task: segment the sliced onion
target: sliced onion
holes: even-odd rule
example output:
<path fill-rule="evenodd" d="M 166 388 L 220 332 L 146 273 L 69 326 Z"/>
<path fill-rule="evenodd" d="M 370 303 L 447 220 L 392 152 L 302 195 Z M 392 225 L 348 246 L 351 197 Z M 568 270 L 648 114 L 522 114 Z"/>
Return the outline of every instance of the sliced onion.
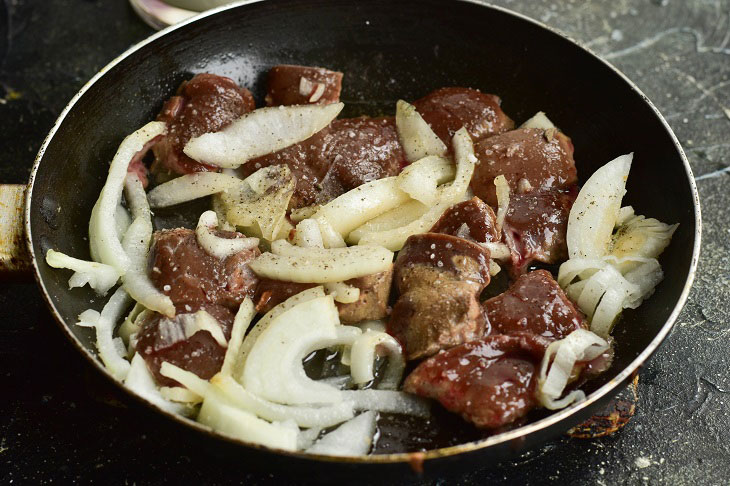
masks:
<path fill-rule="evenodd" d="M 325 248 L 343 248 L 347 246 L 342 235 L 334 229 L 334 228 L 323 216 L 312 217 L 318 224 L 324 247 Z"/>
<path fill-rule="evenodd" d="M 408 201 L 410 197 L 398 187 L 398 177 L 389 177 L 372 181 L 357 187 L 339 196 L 320 208 L 312 218 L 321 218 L 325 220 L 343 237 L 369 220 Z"/>
<path fill-rule="evenodd" d="M 326 293 L 333 296 L 336 302 L 347 304 L 357 302 L 360 296 L 360 289 L 356 287 L 350 286 L 342 282 L 334 282 L 332 283 L 325 283 L 324 286 Z"/>
<path fill-rule="evenodd" d="M 226 376 L 239 376 L 242 366 L 239 359 L 241 354 L 245 333 L 256 314 L 254 305 L 250 297 L 246 297 L 239 307 L 235 317 L 231 332 L 231 336 L 221 369 L 220 374 Z"/>
<path fill-rule="evenodd" d="M 220 229 L 226 231 L 236 231 L 236 227 L 227 220 L 227 207 L 220 194 L 216 194 L 211 198 L 211 202 L 212 210 L 217 214 Z"/>
<path fill-rule="evenodd" d="M 128 172 L 125 178 L 124 185 L 124 192 L 127 205 L 131 213 L 132 220 L 141 217 L 151 221 L 151 214 L 150 207 L 144 187 L 137 174 L 136 173 Z"/>
<path fill-rule="evenodd" d="M 412 198 L 419 201 L 430 207 L 438 201 L 438 194 L 437 189 L 438 185 L 453 179 L 455 174 L 455 169 L 454 164 L 444 157 L 436 156 L 428 156 L 414 162 L 405 168 L 397 177 L 398 185 L 400 189 L 408 194 Z"/>
<path fill-rule="evenodd" d="M 96 331 L 96 344 L 100 359 L 114 378 L 118 380 L 124 380 L 130 368 L 130 363 L 125 358 L 126 354 L 126 350 L 123 343 L 120 338 L 114 338 L 113 335 L 115 324 L 120 321 L 126 308 L 131 304 L 131 299 L 125 290 L 120 286 L 111 297 L 107 303 L 103 308 L 94 326 Z"/>
<path fill-rule="evenodd" d="M 342 391 L 343 398 L 348 401 L 352 401 L 356 410 L 371 410 L 375 411 L 424 417 L 429 417 L 431 402 L 420 397 L 403 392 L 387 390 L 366 389 L 362 390 Z"/>
<path fill-rule="evenodd" d="M 200 217 L 196 229 L 196 237 L 199 244 L 207 253 L 221 260 L 245 250 L 259 246 L 259 238 L 224 238 L 216 236 L 214 231 L 218 226 L 218 217 L 214 211 L 205 211 Z"/>
<path fill-rule="evenodd" d="M 548 346 L 542 361 L 538 382 L 537 398 L 543 406 L 551 410 L 563 408 L 574 402 L 585 398 L 585 394 L 579 390 L 573 391 L 566 396 L 560 399 L 572 373 L 576 362 L 581 361 L 589 361 L 599 356 L 609 348 L 608 343 L 597 335 L 584 329 L 579 329 L 574 331 L 565 338 L 552 343 Z"/>
<path fill-rule="evenodd" d="M 136 153 L 142 150 L 144 146 L 154 138 L 164 133 L 166 125 L 162 122 L 151 122 L 124 139 L 111 162 L 106 182 L 92 211 L 89 227 L 90 246 L 100 262 L 112 266 L 122 275 L 126 272 L 130 262 L 117 236 L 115 218 L 116 208 L 120 201 L 123 187 L 129 164 Z"/>
<path fill-rule="evenodd" d="M 132 221 L 132 219 L 129 213 L 125 207 L 121 203 L 116 207 L 115 218 L 116 231 L 118 239 L 121 240 Z M 91 254 L 92 260 L 96 261 L 96 250 L 90 252 Z"/>
<path fill-rule="evenodd" d="M 122 243 L 123 250 L 127 256 L 129 263 L 126 274 L 122 277 L 124 288 L 134 300 L 148 308 L 170 317 L 175 316 L 175 308 L 170 298 L 155 287 L 147 274 L 147 268 L 150 242 L 152 235 L 152 224 L 150 220 L 142 216 L 135 219 L 127 231 Z"/>
<path fill-rule="evenodd" d="M 327 296 L 310 300 L 295 306 L 274 319 L 258 336 L 249 352 L 245 362 L 242 377 L 242 383 L 250 392 L 277 403 L 292 404 L 321 404 L 336 403 L 342 401 L 341 391 L 310 379 L 305 374 L 302 361 L 308 354 L 315 350 L 340 344 L 351 344 L 360 330 L 352 327 L 340 326 L 337 309 L 331 296 Z"/>
<path fill-rule="evenodd" d="M 472 140 L 466 129 L 463 127 L 453 135 L 452 142 L 456 167 L 456 173 L 452 182 L 444 185 L 443 190 L 439 197 L 439 201 L 445 203 L 454 204 L 462 201 L 467 193 L 475 168 L 477 161 Z"/>
<path fill-rule="evenodd" d="M 544 112 L 540 111 L 521 125 L 520 128 L 534 128 L 546 130 L 552 129 L 556 129 L 555 125 L 549 119 Z"/>
<path fill-rule="evenodd" d="M 194 393 L 195 393 L 201 397 L 206 397 L 210 390 L 211 386 L 209 382 L 199 377 L 195 374 L 191 372 L 178 367 L 168 362 L 163 362 L 160 368 L 160 374 L 166 377 L 176 381 Z"/>
<path fill-rule="evenodd" d="M 260 236 L 268 241 L 272 241 L 278 237 L 283 226 L 288 223 L 285 218 L 288 205 L 294 191 L 296 182 L 288 166 L 284 165 L 274 165 L 260 169 L 249 176 L 240 184 L 225 191 L 221 196 L 221 200 L 226 208 L 226 219 L 232 224 L 249 229 L 248 233 Z"/>
<path fill-rule="evenodd" d="M 283 405 L 270 402 L 251 393 L 242 386 L 231 377 L 219 374 L 212 378 L 211 382 L 232 405 L 252 413 L 261 418 L 271 421 L 284 421 L 291 420 L 301 427 L 311 427 L 324 428 L 339 424 L 353 417 L 354 411 L 352 403 L 345 401 L 322 407 L 308 407 Z"/>
<path fill-rule="evenodd" d="M 627 154 L 617 158 L 598 169 L 585 183 L 571 209 L 569 216 L 566 238 L 570 258 L 600 258 L 608 253 L 613 231 L 619 216 L 621 201 L 625 193 L 625 187 L 631 165 L 633 154 Z"/>
<path fill-rule="evenodd" d="M 264 330 L 266 330 L 271 323 L 282 314 L 300 304 L 318 298 L 325 297 L 325 293 L 323 287 L 319 286 L 298 293 L 273 308 L 261 318 L 246 336 L 241 346 L 240 353 L 237 365 L 242 370 L 250 351 L 258 338 Z M 240 380 L 241 374 L 237 373 L 235 376 Z"/>
<path fill-rule="evenodd" d="M 177 414 L 184 414 L 186 407 L 180 404 L 172 402 L 162 396 L 160 391 L 156 385 L 154 379 L 141 355 L 135 354 L 131 361 L 131 365 L 124 381 L 125 386 L 132 391 L 162 409 L 169 412 Z"/>
<path fill-rule="evenodd" d="M 253 414 L 230 405 L 219 393 L 213 390 L 205 396 L 197 421 L 210 427 L 217 432 L 248 442 L 258 443 L 269 447 L 287 450 L 296 450 L 297 446 L 299 431 L 298 427 L 292 423 L 269 423 L 257 417 Z"/>
<path fill-rule="evenodd" d="M 505 219 L 508 211 L 510 199 L 510 187 L 504 175 L 499 175 L 494 180 L 494 184 L 496 188 L 496 192 L 498 204 L 498 209 L 496 217 L 496 227 L 498 234 L 501 234 Z"/>
<path fill-rule="evenodd" d="M 53 268 L 63 268 L 75 271 L 69 281 L 69 288 L 80 287 L 88 283 L 91 288 L 95 290 L 98 295 L 106 295 L 110 288 L 116 284 L 120 276 L 119 272 L 113 267 L 105 264 L 77 259 L 51 249 L 46 252 L 46 263 Z"/>
<path fill-rule="evenodd" d="M 242 183 L 241 179 L 231 175 L 213 172 L 199 172 L 191 174 L 186 174 L 159 185 L 153 189 L 149 191 L 148 196 L 151 207 L 156 208 L 168 207 L 197 199 L 219 193 L 239 185 Z"/>
<path fill-rule="evenodd" d="M 404 245 L 406 240 L 412 235 L 427 232 L 438 220 L 442 215 L 451 205 L 451 203 L 439 203 L 430 209 L 416 220 L 411 222 L 404 226 L 388 230 L 364 233 L 359 237 L 358 246 L 377 246 L 384 247 L 392 251 L 399 251 Z"/>
<path fill-rule="evenodd" d="M 352 231 L 347 237 L 348 243 L 357 244 L 364 235 L 370 233 L 377 233 L 397 229 L 401 227 L 406 226 L 422 217 L 429 209 L 426 205 L 416 200 L 411 200 L 370 220 L 361 226 Z"/>
<path fill-rule="evenodd" d="M 297 225 L 293 242 L 296 246 L 305 247 L 309 247 L 324 248 L 324 244 L 320 227 L 316 220 L 309 218 L 301 220 Z"/>
<path fill-rule="evenodd" d="M 389 270 L 392 265 L 393 253 L 385 248 L 374 246 L 365 247 L 361 246 L 325 249 L 317 248 L 302 248 L 294 246 L 283 240 L 278 240 L 272 243 L 272 252 L 263 254 L 250 263 L 250 267 L 257 275 L 272 279 L 303 283 L 320 283 L 339 282 Z"/>
<path fill-rule="evenodd" d="M 620 258 L 630 257 L 657 258 L 669 244 L 678 224 L 668 225 L 655 219 L 639 215 L 631 217 L 619 226 L 612 238 L 610 255 Z M 621 272 L 625 273 L 638 265 L 636 261 L 627 261 L 621 267 Z"/>
<path fill-rule="evenodd" d="M 308 428 L 310 429 L 300 431 L 298 438 L 297 447 L 300 450 L 304 450 L 309 448 L 319 437 L 321 433 L 322 429 L 320 428 Z"/>
<path fill-rule="evenodd" d="M 128 350 L 134 349 L 133 342 L 134 338 L 141 328 L 141 324 L 150 313 L 144 306 L 136 302 L 134 306 L 118 329 L 118 334 L 128 346 Z"/>
<path fill-rule="evenodd" d="M 447 147 L 433 131 L 427 122 L 423 119 L 414 106 L 403 100 L 398 100 L 396 107 L 396 126 L 401 144 L 403 147 L 407 158 L 411 163 L 429 155 L 442 156 L 447 152 Z"/>
<path fill-rule="evenodd" d="M 510 258 L 511 253 L 509 247 L 503 243 L 499 242 L 485 242 L 480 244 L 485 247 L 490 251 L 490 259 L 506 260 Z"/>
<path fill-rule="evenodd" d="M 219 132 L 205 134 L 191 139 L 184 148 L 184 153 L 197 161 L 226 168 L 236 168 L 251 159 L 277 151 L 307 139 L 325 127 L 337 116 L 344 106 L 343 102 L 324 105 L 297 105 L 259 108 L 244 115 Z"/>
<path fill-rule="evenodd" d="M 401 347 L 397 340 L 385 332 L 366 331 L 357 338 L 351 347 L 351 373 L 354 383 L 359 385 L 364 384 L 374 379 L 374 365 L 376 357 L 376 351 L 383 350 L 388 353 L 388 362 L 386 370 L 381 380 L 379 388 L 390 390 L 395 390 L 399 386 L 405 367 L 405 361 Z"/>
<path fill-rule="evenodd" d="M 192 405 L 197 404 L 202 402 L 203 398 L 197 394 L 183 387 L 160 387 L 159 392 L 162 397 L 173 402 L 183 403 Z"/>
<path fill-rule="evenodd" d="M 300 208 L 292 209 L 289 216 L 292 222 L 297 223 L 305 219 L 311 218 L 320 208 L 320 205 L 313 205 Z"/>
<path fill-rule="evenodd" d="M 314 454 L 341 456 L 353 456 L 364 455 L 368 453 L 372 447 L 376 424 L 376 412 L 365 412 L 345 423 L 333 431 L 328 433 L 314 443 L 306 452 Z"/>

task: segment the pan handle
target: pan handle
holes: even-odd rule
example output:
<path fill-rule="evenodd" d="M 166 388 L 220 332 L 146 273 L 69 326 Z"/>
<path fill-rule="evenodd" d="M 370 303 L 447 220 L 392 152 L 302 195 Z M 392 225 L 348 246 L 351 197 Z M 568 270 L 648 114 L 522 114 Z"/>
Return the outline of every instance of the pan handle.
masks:
<path fill-rule="evenodd" d="M 24 202 L 27 185 L 11 185 L 0 185 L 0 281 L 11 279 L 20 279 L 31 276 L 32 262 L 24 241 L 25 234 L 23 222 Z"/>

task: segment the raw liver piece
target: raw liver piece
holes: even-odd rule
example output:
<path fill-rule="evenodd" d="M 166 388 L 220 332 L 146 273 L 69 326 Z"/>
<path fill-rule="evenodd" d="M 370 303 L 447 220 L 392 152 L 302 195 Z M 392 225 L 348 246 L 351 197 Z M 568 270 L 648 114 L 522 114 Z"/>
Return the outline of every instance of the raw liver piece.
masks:
<path fill-rule="evenodd" d="M 343 73 L 329 70 L 324 68 L 294 65 L 277 65 L 270 69 L 267 79 L 267 94 L 265 98 L 267 106 L 315 104 L 328 104 L 338 102 L 340 96 Z"/>

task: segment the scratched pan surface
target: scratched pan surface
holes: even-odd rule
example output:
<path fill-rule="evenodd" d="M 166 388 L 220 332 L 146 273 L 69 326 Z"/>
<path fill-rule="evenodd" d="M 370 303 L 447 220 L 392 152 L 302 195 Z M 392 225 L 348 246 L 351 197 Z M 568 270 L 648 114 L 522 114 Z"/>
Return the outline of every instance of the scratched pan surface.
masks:
<path fill-rule="evenodd" d="M 519 123 L 541 109 L 573 139 L 579 175 L 583 182 L 597 167 L 623 153 L 635 152 L 625 203 L 635 206 L 637 212 L 680 225 L 662 259 L 666 276 L 653 297 L 637 310 L 626 312 L 616 331 L 616 358 L 611 370 L 586 388 L 591 393 L 585 402 L 554 414 L 535 413 L 527 425 L 498 435 L 483 438 L 457 420 L 438 422 L 439 433 L 423 432 L 423 427 L 392 420 L 384 425 L 388 436 L 380 441 L 382 451 L 420 443 L 433 450 L 422 456 L 426 473 L 438 474 L 501 459 L 554 437 L 584 419 L 619 390 L 666 336 L 686 298 L 696 268 L 700 223 L 697 195 L 689 166 L 674 135 L 649 101 L 620 73 L 571 41 L 535 22 L 505 10 L 465 1 L 404 1 L 289 0 L 246 4 L 220 9 L 160 33 L 133 48 L 105 68 L 71 101 L 42 147 L 32 174 L 26 210 L 26 227 L 39 285 L 62 329 L 94 367 L 105 373 L 95 358 L 92 333 L 73 325 L 77 315 L 88 307 L 101 308 L 103 301 L 84 289 L 67 290 L 67 273 L 51 270 L 40 257 L 50 248 L 88 259 L 87 220 L 105 179 L 108 164 L 123 137 L 153 118 L 181 82 L 202 71 L 228 76 L 252 90 L 261 104 L 263 98 L 265 73 L 273 64 L 288 63 L 324 66 L 345 72 L 343 95 L 348 115 L 392 113 L 397 98 L 416 99 L 436 88 L 453 85 L 473 87 L 502 96 L 504 111 Z M 203 449 L 230 455 L 250 466 L 276 471 L 326 470 L 333 475 L 365 472 L 368 479 L 406 473 L 413 456 L 390 453 L 356 459 L 340 459 L 274 451 L 217 436 L 192 422 L 158 411 L 162 422 L 187 430 Z M 159 222 L 169 226 L 186 220 L 169 214 Z M 130 395 L 130 402 L 145 403 Z"/>

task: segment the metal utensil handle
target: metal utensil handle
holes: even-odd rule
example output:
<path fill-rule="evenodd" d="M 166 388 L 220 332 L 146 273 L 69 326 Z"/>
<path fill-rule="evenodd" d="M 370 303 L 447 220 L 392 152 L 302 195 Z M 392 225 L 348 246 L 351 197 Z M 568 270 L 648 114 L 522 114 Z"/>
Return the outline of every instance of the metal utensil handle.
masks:
<path fill-rule="evenodd" d="M 24 242 L 24 231 L 23 218 L 24 202 L 27 185 L 0 185 L 0 279 L 11 277 L 30 275 L 32 264 L 31 259 Z"/>

